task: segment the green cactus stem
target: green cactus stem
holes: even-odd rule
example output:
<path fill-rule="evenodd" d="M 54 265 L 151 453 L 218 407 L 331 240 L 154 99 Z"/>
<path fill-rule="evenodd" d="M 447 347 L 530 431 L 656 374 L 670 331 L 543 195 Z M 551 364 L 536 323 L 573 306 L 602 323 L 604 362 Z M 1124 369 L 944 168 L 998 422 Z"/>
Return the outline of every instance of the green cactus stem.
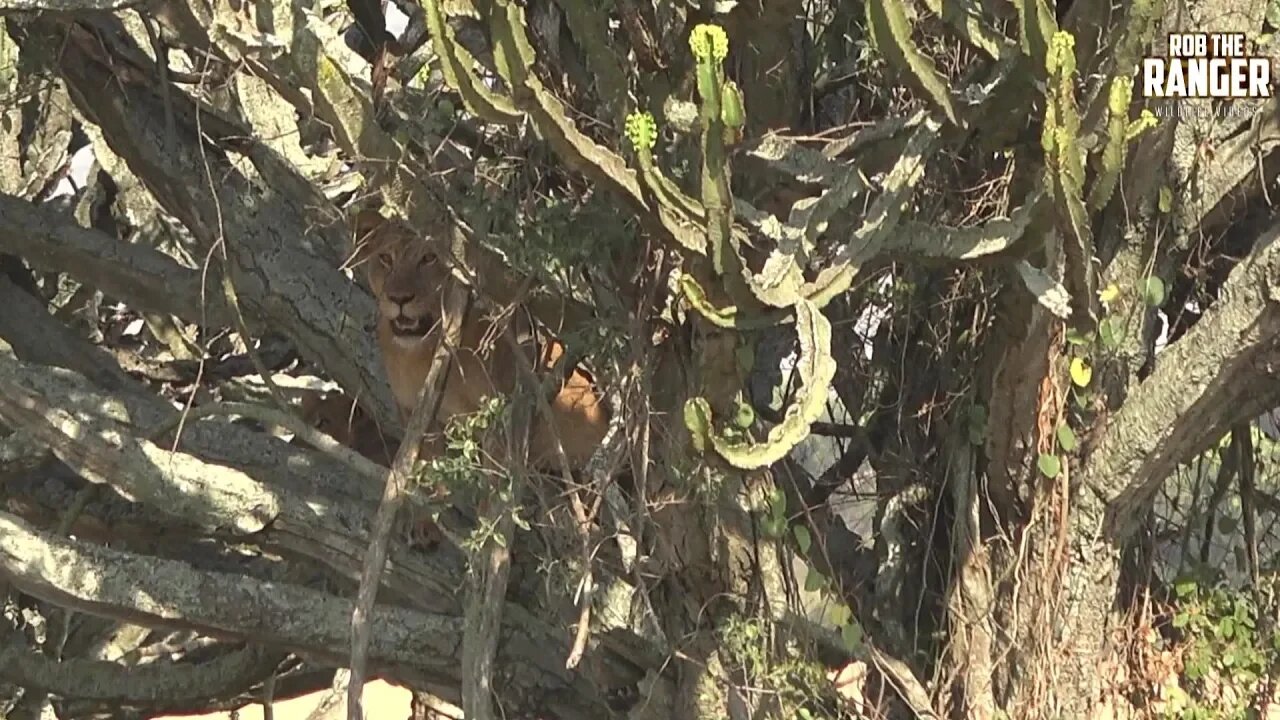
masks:
<path fill-rule="evenodd" d="M 985 15 L 982 5 L 974 0 L 924 0 L 929 10 L 949 24 L 963 39 L 995 60 L 1005 56 L 1006 52 L 1017 50 L 1008 39 L 997 29 L 993 26 Z"/>
<path fill-rule="evenodd" d="M 1053 130 L 1055 134 L 1055 158 L 1072 189 L 1078 194 L 1083 191 L 1084 175 L 1083 155 L 1077 145 L 1080 134 L 1081 120 L 1075 94 L 1076 70 L 1076 61 L 1074 53 L 1075 39 L 1069 32 L 1062 31 L 1053 35 L 1045 64 L 1050 78 L 1050 91 L 1053 95 L 1056 125 Z"/>
<path fill-rule="evenodd" d="M 721 110 L 721 117 L 725 127 L 724 144 L 729 145 L 734 145 L 741 141 L 746 116 L 743 95 L 737 84 L 732 81 L 726 81 L 722 87 Z"/>
<path fill-rule="evenodd" d="M 627 138 L 635 151 L 639 154 L 651 153 L 656 144 L 658 131 L 656 122 L 652 115 L 646 112 L 642 113 L 637 112 L 629 115 L 625 122 L 624 130 Z"/>
<path fill-rule="evenodd" d="M 1113 195 L 1120 174 L 1123 169 L 1126 155 L 1127 139 L 1128 109 L 1132 100 L 1133 82 L 1130 77 L 1117 77 L 1111 84 L 1109 92 L 1107 112 L 1107 139 L 1101 153 L 1101 167 L 1091 189 L 1087 207 L 1092 211 L 1100 210 L 1108 203 Z"/>
<path fill-rule="evenodd" d="M 629 114 L 625 124 L 626 134 L 636 154 L 640 169 L 642 179 L 658 201 L 660 206 L 687 216 L 686 223 L 690 225 L 696 222 L 705 224 L 705 210 L 698 202 L 684 193 L 673 181 L 666 177 L 653 160 L 652 151 L 657 139 L 657 125 L 652 115 L 646 112 Z"/>
<path fill-rule="evenodd" d="M 1084 181 L 1083 157 L 1079 144 L 1080 119 L 1075 97 L 1075 72 L 1074 39 L 1069 32 L 1059 31 L 1052 39 L 1045 63 L 1049 76 L 1048 91 L 1050 95 L 1045 130 L 1047 185 L 1052 188 L 1056 224 L 1060 234 L 1066 259 L 1064 274 L 1065 285 L 1071 297 L 1072 321 L 1077 329 L 1090 329 L 1096 324 L 1098 312 L 1095 271 L 1093 267 L 1093 240 L 1085 204 L 1082 198 Z"/>
<path fill-rule="evenodd" d="M 954 125 L 962 125 L 951 98 L 946 78 L 937 69 L 933 62 L 918 49 L 911 37 L 911 24 L 907 18 L 905 6 L 902 0 L 882 0 L 866 3 L 867 20 L 873 42 L 878 52 L 903 75 L 905 81 L 917 95 L 930 102 Z"/>
<path fill-rule="evenodd" d="M 709 404 L 705 398 L 695 397 L 686 401 L 683 411 L 683 417 L 686 427 L 690 432 L 691 443 L 697 452 L 705 452 L 708 447 L 713 430 L 712 425 L 712 412 Z"/>
<path fill-rule="evenodd" d="M 564 10 L 566 23 L 576 42 L 583 50 L 590 68 L 597 79 L 594 84 L 612 120 L 622 112 L 626 100 L 627 76 L 624 64 L 609 42 L 608 17 L 599 7 L 597 3 L 589 3 L 584 0 L 557 0 L 557 4 Z"/>
<path fill-rule="evenodd" d="M 568 165 L 602 187 L 618 194 L 632 205 L 638 217 L 650 231 L 675 242 L 684 250 L 700 255 L 706 255 L 706 238 L 691 228 L 681 214 L 651 202 L 644 191 L 638 173 L 630 168 L 621 156 L 582 133 L 570 118 L 563 103 L 541 83 L 535 74 L 527 71 L 536 64 L 536 56 L 526 34 L 526 22 L 523 9 L 511 0 L 490 0 L 483 5 L 494 37 L 495 51 L 502 54 L 502 72 L 511 84 L 512 100 L 517 110 L 527 114 L 539 134 Z M 447 23 L 432 24 L 433 39 L 441 46 L 436 52 L 457 54 L 456 41 L 447 30 Z M 442 0 L 429 0 L 439 8 Z"/>
<path fill-rule="evenodd" d="M 830 352 L 831 332 L 830 323 L 812 303 L 802 299 L 796 306 L 796 328 L 800 343 L 800 349 L 797 368 L 801 383 L 793 402 L 787 409 L 782 422 L 771 429 L 764 441 L 756 442 L 744 437 L 731 439 L 715 432 L 710 433 L 711 444 L 717 454 L 734 467 L 749 470 L 767 466 L 780 460 L 808 436 L 812 424 L 824 412 L 836 366 Z"/>
<path fill-rule="evenodd" d="M 696 279 L 686 272 L 679 276 L 678 285 L 682 296 L 697 313 L 717 327 L 739 330 L 752 330 L 772 327 L 786 322 L 791 315 L 790 308 L 783 310 L 768 310 L 760 312 L 745 312 L 736 306 L 720 307 L 715 306 L 708 297 L 706 292 Z"/>
<path fill-rule="evenodd" d="M 690 46 L 695 59 L 698 94 L 700 102 L 702 165 L 701 177 L 702 201 L 706 213 L 708 245 L 714 269 L 722 277 L 735 269 L 732 265 L 736 259 L 729 247 L 732 222 L 732 205 L 727 167 L 727 155 L 724 144 L 725 127 L 721 109 L 723 73 L 722 63 L 728 53 L 728 39 L 723 29 L 715 25 L 701 24 L 694 27 L 690 35 Z"/>
<path fill-rule="evenodd" d="M 1121 37 L 1114 55 L 1113 77 L 1130 77 L 1143 52 L 1149 45 L 1160 20 L 1164 15 L 1165 0 L 1134 0 L 1129 6 Z"/>
<path fill-rule="evenodd" d="M 991 219 L 980 225 L 960 228 L 928 222 L 911 221 L 903 224 L 884 248 L 884 252 L 891 257 L 902 256 L 921 258 L 944 258 L 958 260 L 972 260 L 1008 253 L 1023 239 L 1029 226 L 1049 205 L 1044 185 L 1039 183 L 1027 196 L 1022 205 L 1011 211 L 1007 217 Z"/>
<path fill-rule="evenodd" d="M 861 263 L 878 252 L 886 244 L 889 234 L 897 228 L 902 212 L 907 205 L 915 187 L 923 177 L 927 157 L 934 152 L 941 136 L 941 122 L 934 117 L 922 111 L 906 122 L 906 126 L 914 128 L 898 159 L 883 181 L 882 191 L 864 214 L 861 225 L 854 231 L 853 237 L 841 250 L 832 264 L 820 271 L 816 279 L 802 288 L 802 295 L 817 307 L 822 308 L 832 299 L 848 289 L 857 275 Z"/>
<path fill-rule="evenodd" d="M 1045 58 L 1049 50 L 1050 40 L 1058 30 L 1055 16 L 1045 0 L 1015 0 L 1014 4 L 1018 15 L 1020 48 L 1031 60 L 1031 66 L 1038 72 L 1045 68 Z"/>
<path fill-rule="evenodd" d="M 518 123 L 522 117 L 510 100 L 488 89 L 474 72 L 475 60 L 456 40 L 453 30 L 446 21 L 441 4 L 444 0 L 425 0 L 426 21 L 432 37 L 436 39 L 435 46 L 447 84 L 458 92 L 469 111 L 488 122 L 507 125 Z"/>
<path fill-rule="evenodd" d="M 1158 120 L 1154 114 L 1148 109 L 1144 108 L 1140 114 L 1139 118 L 1128 124 L 1125 133 L 1126 142 L 1131 142 L 1147 130 L 1158 126 Z"/>

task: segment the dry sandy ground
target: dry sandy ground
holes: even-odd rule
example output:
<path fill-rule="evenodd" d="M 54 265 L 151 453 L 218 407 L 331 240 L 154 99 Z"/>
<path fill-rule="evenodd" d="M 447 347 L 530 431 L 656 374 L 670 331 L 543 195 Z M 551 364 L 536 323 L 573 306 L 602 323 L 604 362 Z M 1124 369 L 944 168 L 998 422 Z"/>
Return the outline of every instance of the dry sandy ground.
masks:
<path fill-rule="evenodd" d="M 381 680 L 374 680 L 365 685 L 363 702 L 366 717 L 372 720 L 406 720 L 410 715 L 410 693 L 406 689 L 391 685 Z M 312 693 L 273 704 L 274 720 L 304 720 L 329 693 L 328 688 Z M 230 720 L 230 711 L 198 715 L 176 715 L 156 716 L 151 720 Z M 239 709 L 239 720 L 263 720 L 263 706 L 259 703 L 254 703 Z M 325 716 L 325 720 L 346 718 L 346 705 L 345 700 Z"/>

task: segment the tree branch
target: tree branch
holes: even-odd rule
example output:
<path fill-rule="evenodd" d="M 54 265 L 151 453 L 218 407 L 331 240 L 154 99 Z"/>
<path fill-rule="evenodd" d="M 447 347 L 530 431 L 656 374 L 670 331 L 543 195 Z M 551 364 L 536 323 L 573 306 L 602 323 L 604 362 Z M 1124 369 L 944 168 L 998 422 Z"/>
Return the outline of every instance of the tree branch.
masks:
<path fill-rule="evenodd" d="M 128 498 L 138 499 L 178 519 L 191 521 L 210 529 L 231 529 L 246 534 L 259 531 L 279 513 L 279 501 L 250 477 L 236 469 L 207 462 L 187 454 L 165 451 L 149 440 L 134 438 L 123 424 L 101 417 L 76 416 L 53 404 L 9 353 L 7 345 L 0 344 L 0 416 L 7 424 L 24 429 L 45 444 L 61 460 L 91 482 L 112 485 Z"/>
<path fill-rule="evenodd" d="M 164 253 L 136 244 L 120 242 L 100 231 L 81 227 L 69 216 L 48 206 L 35 205 L 16 196 L 0 193 L 0 250 L 21 256 L 36 269 L 67 273 L 84 283 L 126 301 L 135 309 L 146 312 L 171 313 L 191 322 L 202 322 L 202 310 L 211 324 L 228 324 L 230 315 L 221 298 L 215 294 L 207 297 L 202 293 L 199 271 L 184 266 Z"/>
<path fill-rule="evenodd" d="M 85 613 L 145 625 L 198 631 L 202 633 L 274 645 L 340 662 L 345 655 L 346 623 L 350 601 L 314 590 L 282 583 L 266 582 L 240 575 L 199 571 L 184 562 L 138 556 L 102 547 L 79 544 L 36 530 L 10 514 L 0 512 L 0 572 L 23 593 Z M 457 618 L 388 606 L 378 612 L 382 632 L 373 640 L 371 654 L 382 662 L 392 664 L 409 676 L 433 676 L 445 681 L 457 681 L 454 654 L 461 637 L 461 623 Z"/>
<path fill-rule="evenodd" d="M 285 658 L 284 654 L 257 647 L 236 650 L 203 663 L 160 661 L 130 668 L 113 662 L 64 658 L 57 660 L 12 644 L 0 650 L 0 676 L 23 687 L 37 689 L 71 700 L 108 701 L 119 704 L 140 705 L 156 709 L 185 708 L 216 698 L 245 693 Z"/>
<path fill-rule="evenodd" d="M 30 12 L 43 11 L 64 12 L 87 11 L 111 11 L 129 8 L 144 4 L 145 0 L 0 0 L 0 12 Z"/>
<path fill-rule="evenodd" d="M 387 428 L 399 427 L 381 365 L 377 362 L 372 334 L 366 331 L 365 320 L 373 316 L 372 299 L 352 285 L 331 261 L 328 241 L 320 249 L 301 240 L 318 232 L 310 199 L 294 197 L 286 183 L 265 192 L 231 163 L 227 150 L 251 155 L 257 164 L 284 164 L 273 151 L 251 138 L 250 129 L 206 107 L 197 105 L 181 87 L 169 88 L 180 141 L 167 149 L 164 104 L 154 89 L 154 79 L 121 63 L 109 66 L 99 44 L 84 28 L 73 22 L 54 22 L 42 18 L 30 27 L 25 42 L 58 42 L 63 48 L 58 65 L 74 103 L 85 116 L 99 126 L 106 142 L 153 194 L 163 208 L 180 219 L 207 251 L 227 235 L 236 238 L 227 248 L 238 292 L 247 313 L 292 339 L 304 357 L 323 366 Z M 220 183 L 215 189 L 192 184 L 191 178 L 206 178 L 206 163 Z M 221 147 L 199 147 L 206 136 Z"/>
<path fill-rule="evenodd" d="M 1280 402 L 1280 345 L 1280 222 L 1259 236 L 1252 253 L 1237 265 L 1222 288 L 1220 299 L 1178 342 L 1164 350 L 1153 373 L 1130 393 L 1123 407 L 1113 416 L 1085 465 L 1084 481 L 1107 505 L 1107 530 L 1118 540 L 1126 539 L 1138 525 L 1145 496 L 1183 462 L 1222 436 L 1233 424 L 1256 415 Z"/>
<path fill-rule="evenodd" d="M 42 301 L 21 289 L 6 276 L 0 274 L 0 304 L 5 310 L 0 316 L 0 337 L 11 343 L 17 356 L 31 362 L 61 367 L 83 374 L 102 387 L 112 390 L 121 389 L 132 382 L 111 356 L 100 348 L 86 343 L 72 331 L 49 315 Z M 3 221 L 0 219 L 0 237 L 4 236 Z"/>
<path fill-rule="evenodd" d="M 409 492 L 409 483 L 422 448 L 424 434 L 435 421 L 452 360 L 451 353 L 456 349 L 467 302 L 465 287 L 455 284 L 447 297 L 438 343 L 403 440 L 387 476 L 383 495 L 374 520 L 374 528 L 361 573 L 356 606 L 351 617 L 351 674 L 348 692 L 348 717 L 352 720 L 363 720 L 362 697 L 368 651 L 372 630 L 372 615 L 394 521 Z M 464 678 L 464 688 L 470 679 Z"/>

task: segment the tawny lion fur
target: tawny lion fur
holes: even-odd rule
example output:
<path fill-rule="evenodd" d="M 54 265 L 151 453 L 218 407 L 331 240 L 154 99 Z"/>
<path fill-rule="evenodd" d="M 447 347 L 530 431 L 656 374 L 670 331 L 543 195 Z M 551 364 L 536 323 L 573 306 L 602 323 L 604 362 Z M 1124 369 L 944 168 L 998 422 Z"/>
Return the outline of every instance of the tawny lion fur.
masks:
<path fill-rule="evenodd" d="M 377 304 L 377 340 L 393 394 L 403 421 L 411 414 L 440 339 L 444 299 L 451 283 L 459 282 L 427 246 L 426 242 L 395 221 L 387 220 L 371 210 L 363 212 L 357 222 L 357 239 L 364 244 L 358 254 Z M 463 322 L 459 347 L 447 378 L 436 422 L 441 427 L 452 417 L 478 411 L 485 396 L 509 395 L 517 386 L 524 371 L 516 363 L 524 363 L 536 371 L 552 368 L 563 352 L 563 345 L 549 338 L 538 347 L 529 341 L 521 344 L 527 351 L 516 355 L 501 338 L 500 328 L 473 308 Z M 529 436 L 529 459 L 531 467 L 555 468 L 560 465 L 554 442 L 558 436 L 572 468 L 580 470 L 600 443 L 608 424 L 608 414 L 588 374 L 574 367 L 549 399 L 552 421 L 549 425 L 540 407 L 534 407 Z M 519 312 L 512 322 L 525 318 Z"/>

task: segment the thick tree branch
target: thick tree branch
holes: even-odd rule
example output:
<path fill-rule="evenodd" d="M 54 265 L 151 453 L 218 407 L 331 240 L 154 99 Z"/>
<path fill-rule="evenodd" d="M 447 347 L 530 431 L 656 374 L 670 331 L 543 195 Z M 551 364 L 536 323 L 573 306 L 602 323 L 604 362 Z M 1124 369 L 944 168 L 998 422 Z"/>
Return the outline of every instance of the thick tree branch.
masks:
<path fill-rule="evenodd" d="M 32 396 L 53 411 L 58 425 L 40 415 L 46 433 L 57 433 L 68 458 L 86 457 L 85 463 L 100 457 L 99 445 L 133 446 L 132 456 L 146 458 L 118 474 L 144 472 L 147 477 L 108 476 L 112 484 L 148 494 L 152 500 L 172 497 L 177 488 L 151 488 L 178 477 L 177 472 L 196 466 L 234 480 L 248 496 L 266 499 L 253 512 L 268 509 L 273 520 L 264 526 L 250 514 L 231 518 L 229 510 L 198 496 L 181 499 L 211 531 L 219 526 L 263 527 L 255 537 L 265 546 L 315 560 L 351 579 L 358 579 L 374 520 L 375 485 L 351 481 L 350 474 L 325 457 L 235 425 L 191 421 L 184 430 L 181 442 L 185 452 L 169 453 L 132 437 L 133 429 L 170 425 L 177 412 L 145 392 L 107 395 L 76 374 L 17 361 L 0 342 L 0 401 L 27 417 Z M 628 633 L 602 638 L 589 673 L 567 671 L 562 660 L 569 651 L 568 635 L 518 605 L 509 603 L 503 613 L 503 629 L 495 675 L 515 684 L 495 688 L 503 698 L 508 690 L 519 694 L 595 682 L 596 690 L 569 690 L 565 717 L 599 717 L 579 712 L 583 707 L 595 708 L 595 693 L 637 680 Z M 396 550 L 382 580 L 398 601 L 459 617 L 462 611 L 454 590 L 461 586 L 464 569 L 448 556 L 426 558 Z M 665 717 L 669 688 L 663 678 L 653 687 L 652 718 Z M 341 647 L 346 649 L 349 614 L 340 621 Z M 192 493 L 206 481 L 196 477 L 182 492 Z M 376 615 L 373 649 L 383 628 Z M 230 487 L 208 491 L 226 496 Z M 508 670 L 510 662 L 521 665 L 520 671 Z"/>
<path fill-rule="evenodd" d="M 0 513 L 0 574 L 22 592 L 82 612 L 144 625 L 184 629 L 308 653 L 327 662 L 342 663 L 346 658 L 351 601 L 318 591 L 283 583 L 265 582 L 240 575 L 198 571 L 182 562 L 137 556 L 101 547 L 81 545 L 40 532 L 8 513 Z M 565 720 L 595 720 L 608 714 L 600 690 L 581 674 L 566 672 L 560 664 L 568 643 L 547 628 L 518 622 L 504 622 L 499 654 L 502 666 L 511 662 L 508 711 L 544 712 Z M 463 620 L 456 616 L 385 606 L 375 609 L 372 619 L 379 631 L 370 637 L 370 656 L 391 676 L 419 687 L 454 690 L 462 683 L 457 658 L 462 642 Z M 649 708 L 642 717 L 670 717 L 660 708 Z"/>
<path fill-rule="evenodd" d="M 340 383 L 365 404 L 384 427 L 399 427 L 365 319 L 373 317 L 371 300 L 348 281 L 329 260 L 331 243 L 309 248 L 305 239 L 316 230 L 306 200 L 294 198 L 284 186 L 265 192 L 229 162 L 226 149 L 247 153 L 265 163 L 277 155 L 250 137 L 249 129 L 197 104 L 180 88 L 171 86 L 172 114 L 177 118 L 178 140 L 170 149 L 165 125 L 166 109 L 152 78 L 128 66 L 108 66 L 108 58 L 100 57 L 102 46 L 81 25 L 37 22 L 25 42 L 50 42 L 65 35 L 59 66 L 75 104 L 84 115 L 99 126 L 108 145 L 146 185 L 164 209 L 179 218 L 205 248 L 212 248 L 229 236 L 235 241 L 226 243 L 237 292 L 248 314 L 288 335 L 305 357 L 326 367 Z M 202 137 L 210 137 L 224 148 L 201 147 Z M 212 174 L 218 186 L 211 188 L 202 179 Z"/>
<path fill-rule="evenodd" d="M 343 658 L 350 601 L 314 590 L 288 584 L 265 582 L 239 575 L 199 571 L 183 562 L 138 556 L 96 546 L 83 545 L 40 532 L 10 514 L 0 512 L 0 571 L 16 588 L 35 597 L 82 612 L 144 625 L 192 630 L 311 653 L 335 662 Z M 461 622 L 455 618 L 388 606 L 378 612 L 381 632 L 373 639 L 371 653 L 376 658 L 419 674 L 424 673 L 448 681 L 461 634 Z"/>
<path fill-rule="evenodd" d="M 7 351 L 7 347 L 0 344 L 0 418 L 11 426 L 22 428 L 49 447 L 56 456 L 90 482 L 111 484 L 128 498 L 137 499 L 182 520 L 191 520 L 210 529 L 232 529 L 245 534 L 259 531 L 279 513 L 279 501 L 247 475 L 233 468 L 216 465 L 183 453 L 170 452 L 145 439 L 133 438 L 125 425 L 107 419 L 78 416 L 52 404 L 39 387 Z"/>
<path fill-rule="evenodd" d="M 142 705 L 151 708 L 183 708 L 208 702 L 210 698 L 234 696 L 248 691 L 285 658 L 284 654 L 269 652 L 259 647 L 236 650 L 203 663 L 161 661 L 136 667 L 127 667 L 113 662 L 82 660 L 71 658 L 56 660 L 14 644 L 0 649 L 0 677 L 24 687 L 37 689 L 72 700 L 109 701 L 119 704 Z"/>
<path fill-rule="evenodd" d="M 168 255 L 141 245 L 120 242 L 100 231 L 81 227 L 69 216 L 48 206 L 38 206 L 12 195 L 0 194 L 0 250 L 19 255 L 35 268 L 44 271 L 65 272 L 111 296 L 124 300 L 139 311 L 171 313 L 191 322 L 200 322 L 204 313 L 211 324 L 227 324 L 230 318 L 223 299 L 215 293 L 202 292 L 199 271 L 182 265 Z"/>
<path fill-rule="evenodd" d="M 1137 526 L 1144 500 L 1154 487 L 1168 477 L 1175 467 L 1222 436 L 1233 424 L 1275 406 L 1280 398 L 1280 224 L 1276 223 L 1257 240 L 1253 252 L 1236 266 L 1223 288 L 1219 300 L 1186 335 L 1163 352 L 1153 373 L 1128 396 L 1124 405 L 1111 419 L 1085 466 L 1084 481 L 1107 503 L 1108 529 L 1115 539 L 1124 540 Z"/>
<path fill-rule="evenodd" d="M 377 493 L 374 483 L 353 482 L 350 470 L 321 455 L 237 425 L 191 421 L 182 429 L 179 457 L 193 459 L 197 453 L 202 463 L 238 478 L 238 482 L 250 477 L 261 486 L 246 492 L 272 498 L 279 512 L 259 536 L 264 543 L 293 555 L 316 560 L 347 578 L 358 578 Z M 43 404 L 67 413 L 86 426 L 119 430 L 114 442 L 138 442 L 129 435 L 160 427 L 173 427 L 178 412 L 137 385 L 129 387 L 136 392 L 106 394 L 78 375 L 15 361 L 0 342 L 0 378 L 40 397 Z M 438 557 L 428 561 L 397 551 L 385 581 L 399 600 L 410 599 L 419 606 L 437 609 L 458 607 L 451 594 L 461 570 Z M 91 439 L 88 450 L 75 445 L 81 438 L 62 436 L 69 456 L 88 455 L 102 438 Z M 162 475 L 170 456 L 160 455 L 162 461 L 141 466 L 150 475 Z M 140 483 L 156 485 L 165 480 L 153 477 L 117 481 L 133 487 Z M 55 428 L 45 428 L 48 432 L 62 434 Z"/>
<path fill-rule="evenodd" d="M 0 0 L 0 12 L 23 12 L 46 11 L 62 12 L 85 11 L 110 11 L 123 9 L 145 4 L 148 0 Z"/>
<path fill-rule="evenodd" d="M 101 349 L 86 343 L 72 331 L 48 314 L 43 302 L 17 286 L 7 277 L 0 274 L 0 307 L 5 309 L 0 315 L 0 337 L 10 343 L 17 357 L 30 362 L 61 367 L 84 375 L 100 386 L 111 390 L 122 389 L 132 382 L 110 355 Z M 0 227 L 0 238 L 5 232 Z"/>

